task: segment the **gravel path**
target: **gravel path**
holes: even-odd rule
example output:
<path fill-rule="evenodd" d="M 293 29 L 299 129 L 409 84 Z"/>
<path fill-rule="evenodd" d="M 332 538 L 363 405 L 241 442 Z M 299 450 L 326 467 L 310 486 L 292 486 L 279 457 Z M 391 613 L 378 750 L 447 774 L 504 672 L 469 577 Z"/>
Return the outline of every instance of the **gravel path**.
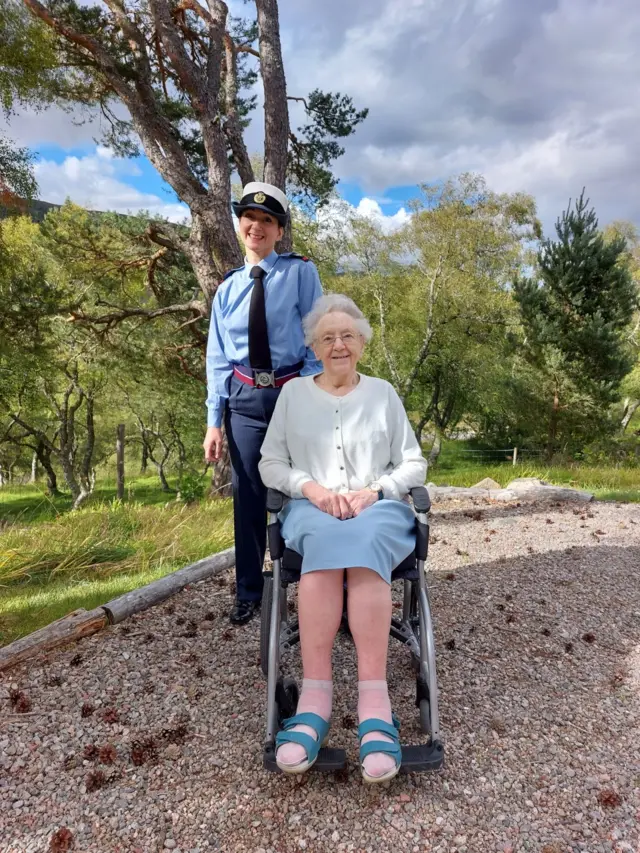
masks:
<path fill-rule="evenodd" d="M 437 640 L 442 726 L 446 741 L 446 766 L 443 773 L 398 777 L 386 787 L 364 787 L 357 767 L 354 648 L 341 636 L 334 655 L 336 690 L 332 744 L 348 748 L 350 772 L 326 776 L 310 774 L 297 780 L 264 773 L 260 764 L 266 688 L 258 662 L 259 621 L 237 631 L 225 619 L 233 591 L 230 573 L 186 590 L 168 603 L 11 673 L 0 685 L 0 850 L 4 853 L 57 850 L 154 853 L 161 850 L 284 853 L 296 851 L 421 851 L 471 853 L 522 851 L 560 852 L 640 851 L 640 505 L 500 505 L 455 503 L 437 505 L 432 516 L 431 587 Z M 389 686 L 406 742 L 420 739 L 411 668 L 404 648 L 391 644 Z M 299 673 L 299 654 L 290 656 L 290 670 Z"/>

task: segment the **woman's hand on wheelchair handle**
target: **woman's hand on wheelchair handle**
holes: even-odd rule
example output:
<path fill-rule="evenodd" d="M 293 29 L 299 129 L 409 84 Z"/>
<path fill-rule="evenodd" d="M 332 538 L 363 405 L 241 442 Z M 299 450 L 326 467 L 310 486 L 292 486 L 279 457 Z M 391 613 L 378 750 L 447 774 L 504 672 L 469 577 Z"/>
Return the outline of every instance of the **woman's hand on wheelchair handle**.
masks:
<path fill-rule="evenodd" d="M 345 495 L 339 494 L 325 488 L 317 483 L 311 481 L 304 484 L 302 488 L 303 495 L 314 505 L 321 510 L 339 519 L 345 520 L 352 517 L 353 512 L 349 502 Z"/>
<path fill-rule="evenodd" d="M 205 459 L 206 462 L 217 462 L 221 458 L 223 445 L 223 438 L 222 429 L 218 427 L 208 427 L 203 444 Z"/>

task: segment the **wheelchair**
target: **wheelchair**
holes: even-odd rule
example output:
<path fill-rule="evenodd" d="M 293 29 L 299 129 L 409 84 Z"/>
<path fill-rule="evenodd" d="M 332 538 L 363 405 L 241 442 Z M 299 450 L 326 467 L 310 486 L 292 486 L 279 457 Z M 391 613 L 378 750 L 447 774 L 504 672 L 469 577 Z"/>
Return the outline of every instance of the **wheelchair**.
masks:
<path fill-rule="evenodd" d="M 391 621 L 390 635 L 408 648 L 416 678 L 416 704 L 423 733 L 428 736 L 427 743 L 419 745 L 402 745 L 401 773 L 433 771 L 443 767 L 444 749 L 440 730 L 433 627 L 424 568 L 428 552 L 429 528 L 427 516 L 431 505 L 429 494 L 425 486 L 411 489 L 411 498 L 416 519 L 415 529 L 416 541 L 415 550 L 392 572 L 392 582 L 402 581 L 404 585 L 402 617 Z M 302 556 L 284 546 L 278 515 L 282 511 L 286 498 L 282 493 L 269 488 L 267 498 L 269 550 L 273 566 L 271 572 L 265 572 L 261 612 L 260 637 L 261 666 L 267 681 L 267 710 L 266 733 L 263 754 L 263 766 L 267 771 L 280 772 L 275 759 L 275 739 L 283 721 L 295 714 L 299 695 L 296 680 L 281 673 L 281 656 L 298 643 L 300 638 L 297 618 L 288 619 L 287 587 L 300 581 Z M 323 746 L 312 769 L 328 772 L 346 768 L 346 751 Z M 348 631 L 345 588 L 342 628 Z"/>

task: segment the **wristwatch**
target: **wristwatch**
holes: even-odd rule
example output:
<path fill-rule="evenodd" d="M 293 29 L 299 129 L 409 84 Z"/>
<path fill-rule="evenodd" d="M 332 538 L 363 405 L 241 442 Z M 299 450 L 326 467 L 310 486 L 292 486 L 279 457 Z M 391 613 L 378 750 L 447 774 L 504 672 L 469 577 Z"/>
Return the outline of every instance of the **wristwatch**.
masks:
<path fill-rule="evenodd" d="M 367 489 L 376 492 L 378 496 L 378 500 L 384 499 L 384 492 L 382 487 L 379 482 L 375 481 L 367 485 Z"/>

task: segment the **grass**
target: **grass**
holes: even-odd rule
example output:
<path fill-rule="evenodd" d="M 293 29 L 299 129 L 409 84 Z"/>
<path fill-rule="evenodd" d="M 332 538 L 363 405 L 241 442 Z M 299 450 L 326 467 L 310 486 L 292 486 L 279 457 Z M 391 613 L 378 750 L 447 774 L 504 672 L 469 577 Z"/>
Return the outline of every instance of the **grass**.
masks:
<path fill-rule="evenodd" d="M 509 461 L 481 463 L 469 458 L 464 451 L 469 449 L 467 442 L 444 442 L 442 453 L 437 464 L 430 467 L 428 479 L 438 485 L 463 486 L 472 486 L 485 477 L 490 477 L 504 487 L 513 479 L 521 477 L 536 477 L 556 485 L 586 490 L 594 493 L 597 499 L 626 502 L 640 502 L 640 469 L 608 466 L 589 466 L 581 464 L 549 465 L 540 460 L 527 460 L 514 466 Z"/>
<path fill-rule="evenodd" d="M 80 607 L 89 609 L 195 561 L 230 546 L 234 540 L 230 500 L 204 502 L 189 506 L 173 502 L 160 506 L 113 502 L 94 503 L 74 513 L 56 516 L 54 520 L 26 525 L 15 521 L 0 535 L 0 644 L 5 644 L 51 622 Z"/>
<path fill-rule="evenodd" d="M 66 495 L 50 499 L 39 486 L 26 486 L 0 489 L 0 645 L 27 634 L 81 607 L 90 609 L 232 544 L 233 534 L 230 500 L 206 501 L 188 507 L 175 501 L 174 495 L 161 492 L 155 476 L 129 481 L 125 502 L 115 501 L 115 481 L 103 479 L 85 506 L 75 513 L 68 513 L 72 500 Z M 640 502 L 640 469 L 577 465 L 549 466 L 533 459 L 514 466 L 509 462 L 478 462 L 464 452 L 471 448 L 467 442 L 446 441 L 437 464 L 430 467 L 429 479 L 439 485 L 470 486 L 489 476 L 505 487 L 514 477 L 537 477 L 552 483 L 592 491 L 601 500 Z"/>
<path fill-rule="evenodd" d="M 44 483 L 35 485 L 7 486 L 0 489 L 0 522 L 11 522 L 29 523 L 49 521 L 70 510 L 72 503 L 71 497 L 67 492 L 55 497 L 47 496 Z M 162 506 L 175 499 L 175 493 L 162 492 L 155 477 L 147 476 L 128 481 L 126 492 L 126 503 L 137 502 L 145 505 Z M 102 479 L 97 485 L 93 493 L 84 506 L 90 507 L 115 500 L 117 495 L 115 479 Z M 169 477 L 169 484 L 175 488 L 175 482 Z"/>

